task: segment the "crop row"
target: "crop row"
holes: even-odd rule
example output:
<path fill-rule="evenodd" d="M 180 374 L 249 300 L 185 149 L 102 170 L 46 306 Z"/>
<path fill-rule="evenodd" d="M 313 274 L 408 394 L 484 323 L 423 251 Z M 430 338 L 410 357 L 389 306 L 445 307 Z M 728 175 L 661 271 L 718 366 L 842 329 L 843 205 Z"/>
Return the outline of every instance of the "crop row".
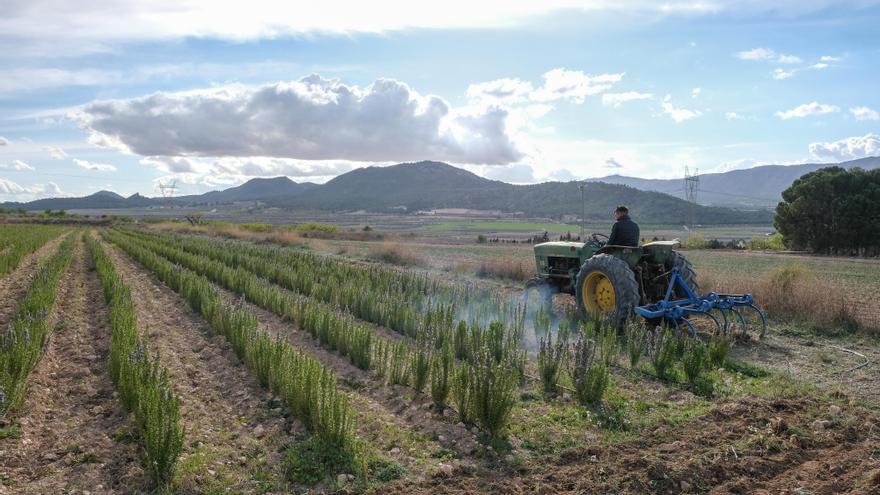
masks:
<path fill-rule="evenodd" d="M 25 395 L 28 377 L 38 362 L 46 346 L 51 330 L 49 319 L 56 297 L 59 280 L 69 265 L 76 233 L 69 233 L 56 252 L 39 269 L 26 293 L 19 302 L 18 308 L 11 322 L 0 338 L 0 418 L 7 416 L 19 406 Z"/>
<path fill-rule="evenodd" d="M 232 267 L 206 256 L 197 256 L 160 241 L 131 236 L 115 231 L 108 235 L 116 242 L 124 242 L 144 248 L 208 277 L 215 282 L 243 296 L 249 301 L 291 321 L 317 338 L 322 345 L 349 357 L 352 363 L 365 370 L 373 370 L 390 383 L 411 386 L 420 392 L 430 383 L 432 397 L 439 407 L 444 405 L 451 394 L 463 421 L 476 421 L 490 434 L 499 434 L 503 428 L 496 426 L 499 420 L 507 421 L 483 412 L 492 408 L 476 409 L 479 404 L 498 404 L 492 400 L 477 401 L 477 397 L 513 396 L 514 389 L 485 386 L 495 382 L 497 376 L 513 377 L 512 383 L 517 384 L 524 371 L 525 354 L 518 349 L 517 342 L 499 321 L 486 326 L 462 321 L 453 327 L 450 310 L 444 315 L 433 313 L 433 318 L 442 319 L 430 334 L 426 332 L 413 342 L 382 338 L 375 333 L 372 326 L 357 322 L 334 307 L 309 297 L 293 293 L 256 275 L 241 267 Z M 468 361 L 455 367 L 454 356 Z M 512 407 L 512 401 L 501 401 L 502 408 Z M 455 381 L 455 375 L 472 379 Z"/>
<path fill-rule="evenodd" d="M 342 309 L 361 319 L 389 328 L 401 334 L 415 339 L 447 333 L 456 329 L 456 319 L 465 319 L 470 322 L 486 325 L 495 320 L 503 321 L 512 338 L 522 337 L 525 313 L 524 308 L 465 287 L 434 285 L 434 295 L 406 287 L 427 287 L 421 275 L 410 275 L 391 269 L 374 266 L 366 267 L 296 250 L 195 237 L 145 233 L 127 230 L 124 232 L 140 239 L 185 251 L 194 256 L 210 258 L 230 267 L 239 267 L 292 291 Z M 315 267 L 308 265 L 315 259 Z"/>
<path fill-rule="evenodd" d="M 325 444 L 345 449 L 353 445 L 354 435 L 353 428 L 354 418 L 347 396 L 338 389 L 333 371 L 315 359 L 296 350 L 284 340 L 273 337 L 261 327 L 253 314 L 243 309 L 224 303 L 223 298 L 206 277 L 174 263 L 125 237 L 111 234 L 108 238 L 185 299 L 193 309 L 201 313 L 215 331 L 224 336 L 239 357 L 255 374 L 261 384 L 280 397 L 292 414 L 300 420 L 308 430 L 321 437 Z"/>
<path fill-rule="evenodd" d="M 62 228 L 53 226 L 17 225 L 2 225 L 0 229 L 0 275 L 7 273 L 16 268 L 23 257 L 37 250 L 51 239 L 57 236 L 62 232 Z"/>
<path fill-rule="evenodd" d="M 130 291 L 116 271 L 110 258 L 97 241 L 87 234 L 86 242 L 101 282 L 105 298 L 110 307 L 111 336 L 110 340 L 109 371 L 123 404 L 135 417 L 144 454 L 144 460 L 149 474 L 157 486 L 166 486 L 171 480 L 175 464 L 183 446 L 184 430 L 180 420 L 179 401 L 169 381 L 166 370 L 161 366 L 158 357 L 152 357 L 140 336 L 133 302 Z"/>

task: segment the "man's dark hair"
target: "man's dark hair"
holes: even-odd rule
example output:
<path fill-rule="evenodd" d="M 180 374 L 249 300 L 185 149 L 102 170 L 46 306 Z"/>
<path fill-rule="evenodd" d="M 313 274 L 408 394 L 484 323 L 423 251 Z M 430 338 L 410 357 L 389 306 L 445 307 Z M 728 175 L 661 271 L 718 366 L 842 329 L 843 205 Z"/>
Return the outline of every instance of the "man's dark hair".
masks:
<path fill-rule="evenodd" d="M 626 206 L 622 205 L 618 205 L 615 211 L 616 212 L 625 213 L 623 214 L 628 214 L 628 209 Z"/>

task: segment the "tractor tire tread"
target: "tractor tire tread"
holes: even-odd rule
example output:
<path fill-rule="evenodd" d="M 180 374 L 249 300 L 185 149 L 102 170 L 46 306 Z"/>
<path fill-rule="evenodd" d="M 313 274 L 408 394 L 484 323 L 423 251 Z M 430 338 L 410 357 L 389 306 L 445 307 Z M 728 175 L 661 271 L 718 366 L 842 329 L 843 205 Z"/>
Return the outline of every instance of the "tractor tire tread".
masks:
<path fill-rule="evenodd" d="M 608 277 L 615 289 L 616 308 L 612 317 L 620 326 L 624 325 L 633 314 L 634 308 L 640 303 L 640 290 L 633 271 L 626 262 L 610 254 L 599 254 L 591 257 L 582 265 L 576 280 L 575 294 L 580 314 L 585 317 L 589 314 L 588 308 L 584 305 L 582 293 L 584 280 L 587 275 L 594 271 L 600 271 Z"/>

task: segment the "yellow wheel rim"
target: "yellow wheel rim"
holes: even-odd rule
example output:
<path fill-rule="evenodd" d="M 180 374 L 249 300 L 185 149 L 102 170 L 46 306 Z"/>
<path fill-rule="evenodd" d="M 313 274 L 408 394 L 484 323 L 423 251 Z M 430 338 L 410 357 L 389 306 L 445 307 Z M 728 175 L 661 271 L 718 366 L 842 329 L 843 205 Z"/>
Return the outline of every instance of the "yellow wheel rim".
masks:
<path fill-rule="evenodd" d="M 584 285 L 582 289 L 582 297 L 584 305 L 590 312 L 609 312 L 615 310 L 616 300 L 616 296 L 613 284 L 607 276 L 600 272 L 596 271 L 588 274 L 584 281 Z"/>

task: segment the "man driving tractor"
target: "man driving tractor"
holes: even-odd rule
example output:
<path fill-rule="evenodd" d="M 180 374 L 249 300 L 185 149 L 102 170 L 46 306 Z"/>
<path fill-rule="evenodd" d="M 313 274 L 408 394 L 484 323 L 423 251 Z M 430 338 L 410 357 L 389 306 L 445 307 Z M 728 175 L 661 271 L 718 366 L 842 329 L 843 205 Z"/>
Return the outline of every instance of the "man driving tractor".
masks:
<path fill-rule="evenodd" d="M 640 231 L 638 226 L 635 222 L 631 220 L 628 214 L 628 208 L 623 205 L 618 205 L 615 211 L 615 215 L 616 221 L 611 230 L 611 234 L 607 241 L 608 245 L 624 246 L 639 247 Z"/>

